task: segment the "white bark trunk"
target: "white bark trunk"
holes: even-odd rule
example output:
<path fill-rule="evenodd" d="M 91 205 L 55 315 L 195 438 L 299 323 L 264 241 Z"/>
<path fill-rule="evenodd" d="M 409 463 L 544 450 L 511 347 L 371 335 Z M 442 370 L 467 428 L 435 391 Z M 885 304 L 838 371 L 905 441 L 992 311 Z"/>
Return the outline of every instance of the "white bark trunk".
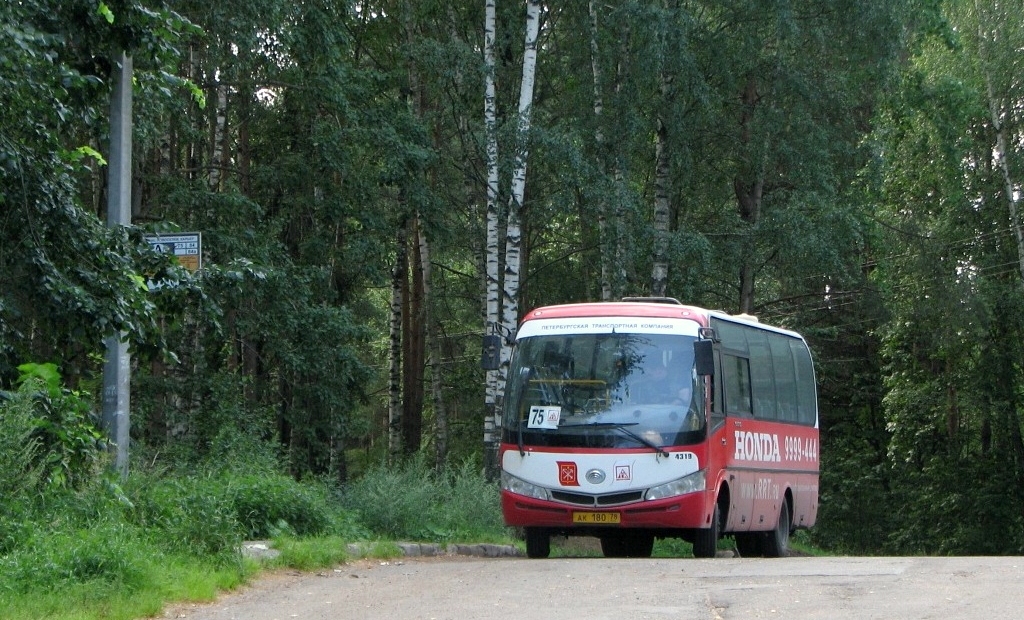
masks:
<path fill-rule="evenodd" d="M 500 322 L 499 306 L 500 284 L 498 189 L 499 180 L 495 80 L 495 65 L 494 48 L 496 25 L 496 15 L 495 0 L 485 0 L 485 31 L 484 46 L 485 80 L 484 112 L 486 164 L 487 168 L 485 269 L 486 273 L 485 330 L 489 332 L 492 326 Z M 491 471 L 495 465 L 487 460 L 496 455 L 497 443 L 495 420 L 498 389 L 498 371 L 487 371 L 486 376 L 484 432 L 485 467 Z"/>
<path fill-rule="evenodd" d="M 614 263 L 616 268 L 613 274 L 611 298 L 616 299 L 623 297 L 628 279 L 626 266 L 632 261 L 627 251 L 628 245 L 627 241 L 626 208 L 627 192 L 625 178 L 624 159 L 617 148 L 613 156 L 614 164 L 613 176 L 615 187 L 615 198 L 612 227 Z M 616 74 L 614 90 L 616 94 L 616 100 L 620 99 L 622 86 L 625 81 L 627 68 L 629 64 L 629 47 L 630 31 L 627 24 L 620 40 L 620 51 Z"/>
<path fill-rule="evenodd" d="M 536 70 L 537 42 L 539 34 L 540 0 L 528 0 L 524 59 L 517 120 L 517 145 L 506 232 L 505 264 L 503 290 L 502 324 L 510 333 L 516 329 L 518 322 L 518 300 L 520 276 L 521 228 L 521 213 L 525 192 L 532 104 Z M 508 345 L 502 348 L 500 375 L 504 375 L 510 352 Z"/>
<path fill-rule="evenodd" d="M 666 257 L 667 240 L 669 232 L 669 224 L 670 208 L 669 189 L 670 181 L 669 176 L 670 166 L 667 142 L 667 128 L 659 118 L 656 134 L 656 155 L 654 189 L 655 194 L 653 218 L 653 223 L 655 239 L 652 260 L 651 294 L 655 296 L 665 296 L 666 292 L 668 275 L 668 265 Z"/>
<path fill-rule="evenodd" d="M 228 87 L 219 83 L 216 87 L 216 100 L 215 121 L 212 150 L 210 172 L 208 178 L 210 190 L 216 192 L 220 189 L 223 169 L 225 165 L 227 110 L 227 103 Z"/>
<path fill-rule="evenodd" d="M 602 79 L 600 65 L 598 34 L 599 21 L 594 0 L 589 0 L 588 9 L 590 20 L 590 41 L 593 82 L 593 101 L 595 121 L 595 143 L 603 171 L 605 170 L 607 155 L 602 123 L 604 106 L 601 88 Z M 600 261 L 601 299 L 608 302 L 614 298 L 613 276 L 615 268 L 612 251 L 614 236 L 612 234 L 613 226 L 609 221 L 609 202 L 603 198 L 598 206 L 598 223 L 600 243 Z"/>

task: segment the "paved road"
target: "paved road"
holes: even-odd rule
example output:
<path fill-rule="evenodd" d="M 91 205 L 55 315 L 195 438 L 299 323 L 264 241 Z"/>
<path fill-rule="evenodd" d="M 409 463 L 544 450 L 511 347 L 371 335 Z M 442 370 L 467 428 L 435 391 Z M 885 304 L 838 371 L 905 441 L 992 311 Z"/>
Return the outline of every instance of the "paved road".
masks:
<path fill-rule="evenodd" d="M 698 619 L 721 620 L 758 618 L 853 619 L 1016 620 L 1024 615 L 1024 558 L 821 558 L 799 557 L 779 559 L 548 559 L 444 557 L 380 561 L 361 561 L 315 575 L 285 573 L 268 576 L 244 591 L 226 596 L 214 604 L 173 608 L 164 616 L 196 620 L 244 620 L 447 619 L 458 620 L 508 618 L 527 620 L 608 619 Z"/>

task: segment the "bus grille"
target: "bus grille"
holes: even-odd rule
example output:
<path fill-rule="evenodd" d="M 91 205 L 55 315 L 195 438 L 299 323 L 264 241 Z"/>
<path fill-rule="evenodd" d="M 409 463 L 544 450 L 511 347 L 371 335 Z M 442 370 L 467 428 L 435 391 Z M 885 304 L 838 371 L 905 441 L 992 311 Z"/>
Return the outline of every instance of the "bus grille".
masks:
<path fill-rule="evenodd" d="M 605 495 L 592 495 L 559 491 L 551 491 L 552 499 L 565 503 L 583 506 L 608 506 L 626 504 L 636 502 L 642 500 L 643 496 L 643 491 L 634 491 Z"/>

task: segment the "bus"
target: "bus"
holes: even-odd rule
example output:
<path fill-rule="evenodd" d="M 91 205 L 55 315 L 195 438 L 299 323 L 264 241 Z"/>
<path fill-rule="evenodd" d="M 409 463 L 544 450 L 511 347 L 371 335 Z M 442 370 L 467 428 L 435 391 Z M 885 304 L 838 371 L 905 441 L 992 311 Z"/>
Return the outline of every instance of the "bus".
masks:
<path fill-rule="evenodd" d="M 499 456 L 502 512 L 506 524 L 524 532 L 528 558 L 549 557 L 551 536 L 589 536 L 598 538 L 605 557 L 650 557 L 656 538 L 680 538 L 692 543 L 694 557 L 715 557 L 720 538 L 733 535 L 740 556 L 787 556 L 791 532 L 814 525 L 818 508 L 819 442 L 816 387 L 812 356 L 804 338 L 792 331 L 762 324 L 752 317 L 687 306 L 671 298 L 627 298 L 622 301 L 543 306 L 526 314 L 516 332 L 501 416 Z"/>

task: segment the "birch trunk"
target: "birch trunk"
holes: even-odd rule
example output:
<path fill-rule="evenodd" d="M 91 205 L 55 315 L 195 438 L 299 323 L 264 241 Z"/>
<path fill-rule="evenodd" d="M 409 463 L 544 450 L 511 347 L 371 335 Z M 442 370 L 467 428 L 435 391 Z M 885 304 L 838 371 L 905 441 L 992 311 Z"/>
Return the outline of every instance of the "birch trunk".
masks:
<path fill-rule="evenodd" d="M 506 229 L 505 264 L 503 286 L 502 324 L 510 333 L 516 329 L 518 322 L 518 300 L 520 281 L 521 231 L 521 215 L 525 192 L 531 120 L 531 111 L 534 88 L 540 15 L 540 0 L 527 0 L 527 22 L 521 87 L 517 119 L 517 145 L 515 157 L 515 168 L 512 180 Z M 504 375 L 507 369 L 510 348 L 506 345 L 502 350 L 500 375 Z"/>
<path fill-rule="evenodd" d="M 665 296 L 666 292 L 668 275 L 668 266 L 666 255 L 670 206 L 669 201 L 669 176 L 670 166 L 667 142 L 667 129 L 662 120 L 658 119 L 656 135 L 656 152 L 654 190 L 655 198 L 654 202 L 653 225 L 655 238 L 652 261 L 651 288 L 651 294 L 660 297 Z M 666 89 L 665 82 L 669 78 L 663 77 L 663 93 Z"/>
<path fill-rule="evenodd" d="M 216 192 L 220 190 L 225 163 L 227 112 L 227 102 L 228 89 L 226 85 L 219 82 L 215 89 L 216 95 L 216 104 L 214 129 L 210 167 L 208 178 L 209 187 L 212 192 Z"/>
<path fill-rule="evenodd" d="M 612 299 L 618 299 L 622 297 L 628 281 L 626 266 L 631 260 L 628 251 L 626 216 L 627 195 L 625 158 L 617 147 L 613 156 L 614 165 L 613 178 L 615 189 L 615 198 L 612 227 L 614 263 L 617 267 L 613 273 L 612 288 Z M 629 40 L 631 31 L 627 22 L 620 39 L 619 61 L 617 65 L 614 90 L 617 100 L 621 100 L 622 87 L 626 80 L 630 54 Z"/>
<path fill-rule="evenodd" d="M 595 1 L 589 0 L 588 9 L 590 20 L 590 41 L 593 82 L 593 104 L 596 130 L 594 137 L 599 160 L 604 169 L 607 149 L 602 126 L 604 106 L 601 85 L 602 79 L 600 67 L 600 49 L 598 40 L 599 24 Z M 600 261 L 601 299 L 608 302 L 614 298 L 613 275 L 615 268 L 612 250 L 613 246 L 612 222 L 614 218 L 609 216 L 609 202 L 602 198 L 598 208 L 598 223 L 600 242 Z"/>
<path fill-rule="evenodd" d="M 540 0 L 528 0 L 524 59 L 517 119 L 517 144 L 506 228 L 505 261 L 503 279 L 503 304 L 501 322 L 506 333 L 513 333 L 518 325 L 521 246 L 521 215 L 525 192 L 532 104 L 534 88 L 540 16 Z M 504 385 L 511 353 L 511 348 L 506 341 L 501 348 L 498 376 L 499 388 L 496 402 L 498 410 L 504 396 L 500 388 Z"/>
<path fill-rule="evenodd" d="M 485 329 L 489 330 L 500 323 L 499 307 L 500 281 L 498 190 L 498 158 L 494 48 L 496 24 L 495 0 L 485 0 L 485 26 L 484 49 L 485 77 L 484 114 L 487 176 L 485 224 L 486 230 L 485 255 Z M 484 429 L 484 467 L 487 472 L 496 474 L 497 468 L 496 406 L 499 388 L 497 371 L 487 371 L 486 376 Z"/>
<path fill-rule="evenodd" d="M 994 129 L 996 130 L 996 136 L 995 157 L 1002 176 L 1010 223 L 1016 239 L 1018 258 L 1018 267 L 1022 282 L 1024 282 L 1024 228 L 1021 220 L 1019 195 L 1015 189 L 1016 185 L 1012 176 L 1008 160 L 1007 143 L 1007 133 L 998 104 L 994 97 L 990 80 L 986 79 L 987 83 L 989 104 Z"/>
<path fill-rule="evenodd" d="M 652 261 L 651 286 L 652 295 L 660 297 L 666 296 L 669 272 L 667 252 L 670 230 L 671 204 L 671 162 L 669 142 L 669 127 L 666 123 L 666 119 L 672 119 L 675 96 L 674 77 L 663 65 L 660 76 L 661 112 L 657 120 L 655 154 L 654 201 L 653 223 L 654 231 L 654 241 Z M 670 33 L 665 33 L 663 40 L 666 57 L 674 56 L 678 51 L 675 36 Z M 664 6 L 667 14 L 674 15 L 678 10 L 677 2 L 666 0 Z"/>
<path fill-rule="evenodd" d="M 590 39 L 592 63 L 595 126 L 595 141 L 603 172 L 612 176 L 614 191 L 612 200 L 603 199 L 598 208 L 598 220 L 601 243 L 601 299 L 607 301 L 622 298 L 626 280 L 626 259 L 624 235 L 625 228 L 624 197 L 623 187 L 624 175 L 619 157 L 612 144 L 608 143 L 604 134 L 605 109 L 602 91 L 603 79 L 600 66 L 599 19 L 595 0 L 589 0 L 588 7 L 590 22 Z M 625 68 L 627 64 L 629 31 L 627 25 L 625 33 L 620 39 L 621 49 L 615 77 L 614 92 L 620 94 Z"/>
<path fill-rule="evenodd" d="M 1020 133 L 1014 121 L 1019 122 L 1019 65 L 1015 66 L 1020 53 L 1020 45 L 1006 28 L 1006 24 L 1015 24 L 1010 28 L 1019 28 L 1019 16 L 1010 11 L 1019 10 L 1019 4 L 992 3 L 985 5 L 975 0 L 974 5 L 978 27 L 978 53 L 985 84 L 987 101 L 996 140 L 993 155 L 994 162 L 1001 174 L 1010 223 L 1016 240 L 1019 274 L 1024 284 L 1024 226 L 1021 219 L 1020 183 L 1014 178 L 1011 165 L 1020 141 Z M 997 426 L 993 434 L 990 420 L 986 419 L 983 429 L 983 444 L 990 444 L 994 437 L 996 446 L 1005 445 L 1010 455 L 1010 461 L 1019 469 L 1024 459 L 1024 439 L 1016 393 L 1012 389 L 992 398 L 1000 405 L 993 408 Z M 1012 338 L 1005 329 L 1009 321 L 998 320 L 993 323 L 998 326 L 997 342 L 1006 343 Z M 1004 363 L 1001 367 L 1006 376 L 996 383 L 1006 386 L 1015 383 Z"/>

